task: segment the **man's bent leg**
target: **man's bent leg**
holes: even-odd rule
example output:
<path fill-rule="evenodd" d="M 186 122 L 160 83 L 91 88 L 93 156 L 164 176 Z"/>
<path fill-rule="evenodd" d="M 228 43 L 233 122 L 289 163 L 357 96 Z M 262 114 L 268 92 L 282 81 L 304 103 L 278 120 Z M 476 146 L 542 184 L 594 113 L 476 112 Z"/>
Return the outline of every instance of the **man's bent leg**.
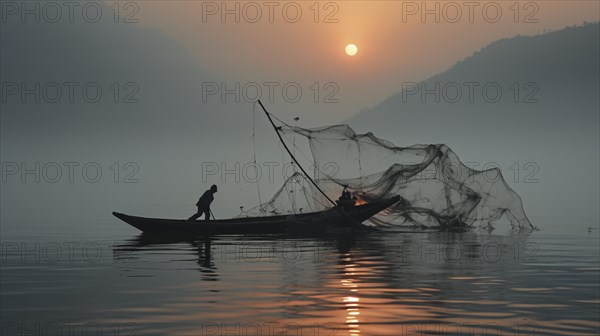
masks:
<path fill-rule="evenodd" d="M 199 218 L 202 214 L 202 208 L 201 210 L 199 206 L 198 209 L 197 213 L 188 218 L 188 220 L 195 220 Z"/>

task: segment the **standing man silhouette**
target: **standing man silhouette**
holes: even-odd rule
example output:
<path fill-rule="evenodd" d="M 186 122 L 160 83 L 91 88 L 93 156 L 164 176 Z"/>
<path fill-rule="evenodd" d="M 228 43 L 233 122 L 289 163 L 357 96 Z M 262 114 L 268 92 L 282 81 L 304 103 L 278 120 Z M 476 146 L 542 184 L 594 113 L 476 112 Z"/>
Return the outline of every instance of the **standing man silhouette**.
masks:
<path fill-rule="evenodd" d="M 196 204 L 198 208 L 197 213 L 191 216 L 188 220 L 195 220 L 202 216 L 202 214 L 205 214 L 205 219 L 206 221 L 210 220 L 210 216 L 211 212 L 210 209 L 210 205 L 214 199 L 214 195 L 217 191 L 217 185 L 212 185 L 210 189 L 204 192 L 202 196 L 201 196 Z"/>

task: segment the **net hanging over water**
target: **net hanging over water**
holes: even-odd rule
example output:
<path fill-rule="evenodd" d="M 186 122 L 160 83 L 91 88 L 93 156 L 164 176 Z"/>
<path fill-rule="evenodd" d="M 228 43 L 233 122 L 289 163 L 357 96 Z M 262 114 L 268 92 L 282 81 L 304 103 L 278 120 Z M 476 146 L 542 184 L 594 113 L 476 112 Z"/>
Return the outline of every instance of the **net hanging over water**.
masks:
<path fill-rule="evenodd" d="M 513 227 L 523 228 L 533 227 L 525 214 L 521 198 L 507 184 L 498 168 L 475 170 L 463 164 L 455 153 L 447 145 L 415 145 L 408 147 L 399 147 L 388 141 L 378 138 L 371 133 L 358 134 L 346 124 L 310 129 L 283 124 L 278 130 L 285 136 L 301 135 L 307 139 L 315 169 L 313 179 L 329 198 L 337 200 L 345 186 L 360 203 L 401 195 L 401 201 L 368 220 L 372 226 L 450 227 L 459 225 L 485 226 L 506 217 Z M 272 199 L 249 210 L 247 215 L 289 214 L 324 210 L 333 206 L 301 173 L 295 173 L 285 181 L 283 186 Z"/>

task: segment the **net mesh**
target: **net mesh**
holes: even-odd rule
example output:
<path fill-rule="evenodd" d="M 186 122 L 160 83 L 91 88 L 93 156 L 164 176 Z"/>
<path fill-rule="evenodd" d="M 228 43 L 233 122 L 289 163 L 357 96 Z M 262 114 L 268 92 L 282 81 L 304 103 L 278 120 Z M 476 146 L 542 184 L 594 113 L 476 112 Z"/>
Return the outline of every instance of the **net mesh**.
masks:
<path fill-rule="evenodd" d="M 515 227 L 533 227 L 525 214 L 521 198 L 509 187 L 498 168 L 475 170 L 463 164 L 455 153 L 447 145 L 415 145 L 408 147 L 398 147 L 388 141 L 378 138 L 371 133 L 358 134 L 347 125 L 339 125 L 309 129 L 284 124 L 279 128 L 283 135 L 303 135 L 307 140 L 315 169 L 313 179 L 330 199 L 337 199 L 346 186 L 359 203 L 400 195 L 401 201 L 370 219 L 371 225 L 384 226 L 444 227 L 460 225 L 490 225 L 504 217 Z M 269 215 L 319 211 L 329 208 L 333 205 L 301 174 L 296 173 L 285 181 L 283 186 L 272 199 L 249 210 L 246 215 Z"/>

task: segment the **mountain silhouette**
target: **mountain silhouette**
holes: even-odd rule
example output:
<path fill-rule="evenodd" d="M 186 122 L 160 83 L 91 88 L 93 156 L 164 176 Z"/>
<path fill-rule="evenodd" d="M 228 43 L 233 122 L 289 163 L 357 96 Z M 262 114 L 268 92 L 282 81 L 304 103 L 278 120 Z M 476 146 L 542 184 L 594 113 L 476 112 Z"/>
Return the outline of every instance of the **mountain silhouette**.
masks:
<path fill-rule="evenodd" d="M 456 151 L 463 161 L 473 162 L 481 168 L 488 163 L 494 163 L 502 169 L 504 175 L 522 196 L 526 205 L 548 209 L 548 205 L 557 212 L 586 213 L 587 218 L 598 218 L 598 158 L 600 70 L 600 23 L 585 24 L 534 36 L 518 36 L 494 42 L 444 72 L 416 84 L 406 83 L 398 92 L 379 104 L 360 113 L 347 122 L 354 128 L 361 131 L 375 131 L 378 136 L 393 140 L 399 146 L 417 143 L 445 143 Z M 469 87 L 474 88 L 474 94 L 469 98 Z M 489 90 L 486 96 L 482 92 L 486 85 Z M 497 98 L 498 86 L 503 92 Z M 462 89 L 461 95 L 457 95 L 457 87 Z"/>
<path fill-rule="evenodd" d="M 409 83 L 405 83 L 407 89 L 392 96 L 372 108 L 365 110 L 349 120 L 351 125 L 370 130 L 376 129 L 405 134 L 408 141 L 412 137 L 417 141 L 437 139 L 441 142 L 452 140 L 457 131 L 469 131 L 476 132 L 481 128 L 486 128 L 486 132 L 497 130 L 499 138 L 505 135 L 503 127 L 509 127 L 513 130 L 528 131 L 559 129 L 564 131 L 566 127 L 571 130 L 597 126 L 598 116 L 599 60 L 600 23 L 572 27 L 536 36 L 520 36 L 496 41 L 455 65 L 449 70 L 418 83 L 416 91 Z M 436 83 L 439 87 L 437 98 L 433 93 L 421 95 L 427 90 L 436 92 Z M 502 91 L 497 101 L 498 86 Z M 473 87 L 473 94 L 469 96 L 469 87 Z M 487 84 L 487 94 L 482 93 Z"/>

